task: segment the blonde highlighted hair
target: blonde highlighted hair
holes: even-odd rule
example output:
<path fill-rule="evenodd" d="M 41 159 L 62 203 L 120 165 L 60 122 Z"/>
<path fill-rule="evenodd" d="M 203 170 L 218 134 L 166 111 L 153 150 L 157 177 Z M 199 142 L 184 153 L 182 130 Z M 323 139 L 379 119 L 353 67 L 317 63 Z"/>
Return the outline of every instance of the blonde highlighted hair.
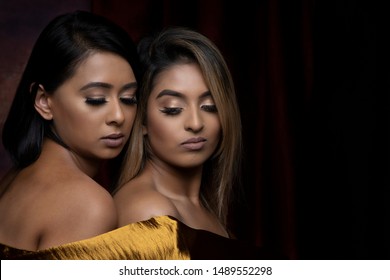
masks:
<path fill-rule="evenodd" d="M 147 102 L 157 77 L 161 72 L 177 64 L 190 63 L 195 63 L 199 65 L 217 108 L 222 131 L 220 142 L 212 157 L 205 162 L 203 170 L 200 192 L 201 200 L 205 207 L 215 214 L 224 225 L 226 225 L 229 206 L 232 192 L 240 171 L 242 146 L 241 121 L 232 77 L 227 65 L 221 53 L 212 41 L 198 32 L 183 27 L 170 27 L 151 37 L 144 38 L 137 46 L 141 61 L 142 76 L 137 113 L 130 142 L 126 154 L 117 189 L 140 173 L 150 153 L 147 138 L 143 136 L 142 127 L 146 119 Z"/>

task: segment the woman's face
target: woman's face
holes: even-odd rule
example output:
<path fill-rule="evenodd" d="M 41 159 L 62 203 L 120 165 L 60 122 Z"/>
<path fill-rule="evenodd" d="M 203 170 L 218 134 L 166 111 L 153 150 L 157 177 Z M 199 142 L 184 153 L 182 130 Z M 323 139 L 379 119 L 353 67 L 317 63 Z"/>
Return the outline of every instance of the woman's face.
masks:
<path fill-rule="evenodd" d="M 153 88 L 148 100 L 146 123 L 144 127 L 144 134 L 147 134 L 153 154 L 158 161 L 166 163 L 173 166 L 186 168 L 200 166 L 213 154 L 219 142 L 221 131 L 221 127 L 216 106 L 209 90 L 204 80 L 201 70 L 197 64 L 178 64 L 160 73 L 156 79 L 154 88 Z"/>
<path fill-rule="evenodd" d="M 116 157 L 121 151 L 129 137 L 136 112 L 136 98 L 135 94 L 137 86 L 135 77 L 131 67 L 127 61 L 118 55 L 106 52 L 100 52 L 91 55 L 79 65 L 72 77 L 64 83 L 52 94 L 47 98 L 51 110 L 54 130 L 72 152 L 84 158 L 97 159 L 108 159 Z"/>

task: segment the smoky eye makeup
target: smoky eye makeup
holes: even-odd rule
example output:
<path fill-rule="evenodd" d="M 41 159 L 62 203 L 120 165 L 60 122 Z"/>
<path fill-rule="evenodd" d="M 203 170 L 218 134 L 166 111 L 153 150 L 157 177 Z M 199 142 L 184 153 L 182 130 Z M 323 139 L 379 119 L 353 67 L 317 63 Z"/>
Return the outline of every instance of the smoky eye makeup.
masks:
<path fill-rule="evenodd" d="M 167 115 L 171 116 L 180 114 L 185 106 L 185 105 L 181 99 L 177 97 L 167 96 L 163 96 L 158 102 L 158 107 L 159 111 Z"/>
<path fill-rule="evenodd" d="M 211 93 L 208 92 L 208 93 L 203 96 L 203 99 L 200 106 L 201 109 L 207 112 L 213 113 L 218 112 L 216 104 L 214 103 L 214 99 L 212 98 Z"/>
<path fill-rule="evenodd" d="M 82 89 L 82 93 L 84 97 L 86 105 L 87 104 L 93 106 L 97 106 L 102 105 L 108 102 L 107 98 L 106 97 L 106 88 L 100 88 L 94 87 L 90 86 L 92 87 L 85 87 L 85 89 Z"/>
<path fill-rule="evenodd" d="M 201 109 L 207 112 L 213 113 L 218 112 L 217 107 L 215 104 L 203 104 L 205 105 L 201 105 Z"/>
<path fill-rule="evenodd" d="M 183 111 L 183 108 L 175 107 L 164 107 L 159 109 L 160 111 L 161 112 L 167 115 L 177 115 Z"/>
<path fill-rule="evenodd" d="M 92 106 L 97 106 L 102 105 L 108 102 L 105 97 L 93 98 L 88 97 L 85 99 L 85 103 Z M 136 97 L 121 97 L 119 98 L 122 103 L 126 105 L 135 105 L 137 104 L 137 100 Z"/>
<path fill-rule="evenodd" d="M 137 98 L 135 94 L 137 88 L 135 83 L 133 83 L 126 85 L 122 90 L 122 91 L 119 97 L 119 98 L 122 103 L 126 105 L 136 105 L 138 102 Z"/>
<path fill-rule="evenodd" d="M 121 97 L 119 98 L 122 103 L 126 105 L 136 105 L 138 102 L 136 97 L 134 96 L 130 96 L 128 97 Z"/>
<path fill-rule="evenodd" d="M 106 98 L 102 97 L 93 98 L 91 97 L 86 97 L 85 99 L 85 103 L 89 104 L 87 105 L 96 106 L 102 105 L 106 103 L 107 103 L 107 102 Z"/>

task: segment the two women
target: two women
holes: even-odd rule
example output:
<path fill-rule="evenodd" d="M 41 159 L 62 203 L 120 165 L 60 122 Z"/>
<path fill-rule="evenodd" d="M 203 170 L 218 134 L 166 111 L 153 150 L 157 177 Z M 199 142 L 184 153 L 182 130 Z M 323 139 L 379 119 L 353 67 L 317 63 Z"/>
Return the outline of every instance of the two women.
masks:
<path fill-rule="evenodd" d="M 240 163 L 241 141 L 240 117 L 231 76 L 222 55 L 211 41 L 197 32 L 180 28 L 170 28 L 153 37 L 145 38 L 139 45 L 142 75 L 139 103 L 137 110 L 137 56 L 130 38 L 122 30 L 103 19 L 88 13 L 80 12 L 58 17 L 44 30 L 37 42 L 23 76 L 3 132 L 5 146 L 14 158 L 16 169 L 2 182 L 0 202 L 0 240 L 2 252 L 7 257 L 35 258 L 170 259 L 218 258 L 245 259 L 254 257 L 250 248 L 230 238 L 227 223 L 228 207 Z M 131 136 L 114 201 L 109 193 L 92 179 L 103 161 L 118 156 Z"/>

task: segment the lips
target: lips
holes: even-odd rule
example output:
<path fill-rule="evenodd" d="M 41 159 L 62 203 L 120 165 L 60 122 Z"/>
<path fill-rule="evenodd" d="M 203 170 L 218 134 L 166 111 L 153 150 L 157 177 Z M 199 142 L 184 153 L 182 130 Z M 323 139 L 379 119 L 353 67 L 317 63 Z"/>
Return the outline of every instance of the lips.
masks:
<path fill-rule="evenodd" d="M 182 145 L 181 146 L 187 149 L 192 151 L 196 151 L 202 149 L 204 146 L 207 140 L 205 138 L 201 137 L 195 137 L 197 138 L 192 138 L 188 139 L 180 144 Z"/>
<path fill-rule="evenodd" d="M 114 133 L 101 138 L 103 142 L 104 142 L 107 147 L 111 148 L 115 148 L 119 147 L 123 144 L 124 140 L 124 135 L 121 133 Z"/>

